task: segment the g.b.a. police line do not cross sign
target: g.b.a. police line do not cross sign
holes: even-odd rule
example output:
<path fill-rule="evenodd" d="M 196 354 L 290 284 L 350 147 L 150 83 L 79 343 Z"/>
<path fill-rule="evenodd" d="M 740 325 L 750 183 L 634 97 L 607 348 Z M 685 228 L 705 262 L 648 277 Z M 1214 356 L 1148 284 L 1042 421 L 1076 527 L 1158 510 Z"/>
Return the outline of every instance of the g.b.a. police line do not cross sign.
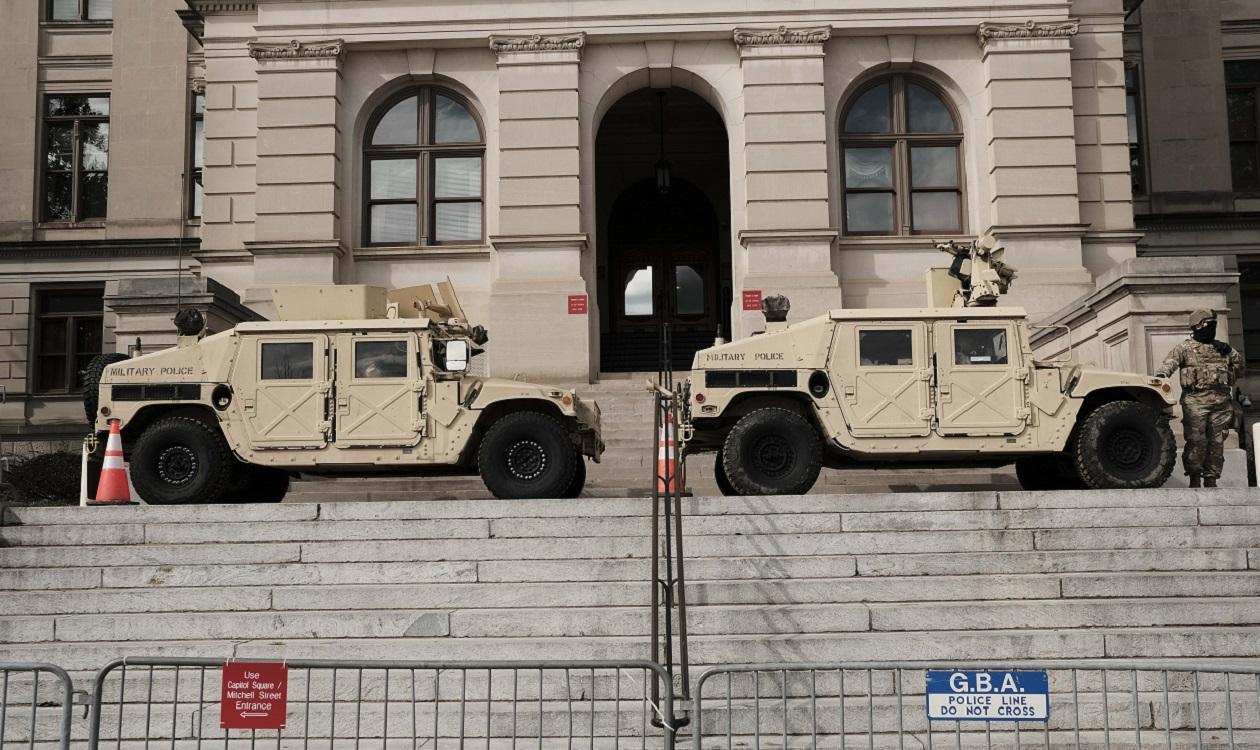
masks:
<path fill-rule="evenodd" d="M 1049 692 L 1048 677 L 1046 671 L 993 671 L 929 670 L 926 675 L 927 713 L 929 719 L 937 720 L 982 721 L 1043 721 L 1049 719 Z"/>

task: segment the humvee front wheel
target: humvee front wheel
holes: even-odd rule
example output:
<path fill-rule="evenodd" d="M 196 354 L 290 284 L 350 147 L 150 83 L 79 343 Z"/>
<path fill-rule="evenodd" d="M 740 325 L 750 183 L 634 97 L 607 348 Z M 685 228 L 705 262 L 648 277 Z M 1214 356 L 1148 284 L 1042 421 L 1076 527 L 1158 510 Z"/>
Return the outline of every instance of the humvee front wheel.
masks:
<path fill-rule="evenodd" d="M 518 412 L 499 418 L 487 431 L 478 451 L 478 465 L 483 481 L 492 494 L 501 499 L 523 499 L 562 498 L 572 491 L 571 485 L 580 459 L 564 426 L 556 418 L 536 412 Z"/>
<path fill-rule="evenodd" d="M 799 414 L 780 408 L 762 408 L 743 416 L 729 432 L 722 448 L 722 464 L 731 486 L 739 495 L 781 495 L 804 494 L 814 485 L 821 468 L 821 441 L 815 427 Z"/>
<path fill-rule="evenodd" d="M 1114 401 L 1100 406 L 1090 413 L 1079 426 L 1071 454 L 1074 465 L 1086 485 L 1095 489 L 1140 489 L 1160 487 L 1168 480 L 1176 464 L 1176 443 L 1167 420 L 1155 408 L 1133 401 Z"/>
<path fill-rule="evenodd" d="M 568 488 L 563 496 L 565 498 L 576 498 L 580 496 L 585 484 L 587 473 L 587 469 L 585 461 L 583 457 L 579 456 L 576 465 L 576 470 Z"/>
<path fill-rule="evenodd" d="M 738 496 L 739 494 L 734 488 L 727 477 L 725 472 L 723 452 L 720 448 L 716 454 L 714 465 L 714 476 L 717 487 L 723 496 Z"/>
<path fill-rule="evenodd" d="M 167 417 L 154 422 L 143 431 L 131 453 L 130 466 L 132 480 L 141 498 L 152 504 L 216 503 L 220 501 L 231 479 L 233 458 L 220 430 L 196 419 L 187 417 Z"/>

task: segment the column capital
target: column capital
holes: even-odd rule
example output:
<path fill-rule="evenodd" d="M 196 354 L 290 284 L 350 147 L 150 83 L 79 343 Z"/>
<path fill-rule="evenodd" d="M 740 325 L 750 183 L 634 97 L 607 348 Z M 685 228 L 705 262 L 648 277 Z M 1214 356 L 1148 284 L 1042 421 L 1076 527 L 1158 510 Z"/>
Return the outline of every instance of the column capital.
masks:
<path fill-rule="evenodd" d="M 585 31 L 564 34 L 504 35 L 490 35 L 489 46 L 502 62 L 506 56 L 518 53 L 545 53 L 560 52 L 571 53 L 579 59 L 584 46 L 586 37 Z"/>
<path fill-rule="evenodd" d="M 1021 24 L 1008 24 L 984 22 L 979 24 L 977 32 L 978 39 L 982 48 L 988 47 L 992 42 L 1015 40 L 1066 39 L 1078 34 L 1080 25 L 1079 19 L 1068 19 L 1063 21 L 1043 22 L 1029 20 Z"/>
<path fill-rule="evenodd" d="M 294 39 L 287 43 L 265 42 L 248 42 L 249 57 L 259 60 L 332 59 L 340 61 L 345 53 L 345 42 L 341 39 L 305 42 Z"/>

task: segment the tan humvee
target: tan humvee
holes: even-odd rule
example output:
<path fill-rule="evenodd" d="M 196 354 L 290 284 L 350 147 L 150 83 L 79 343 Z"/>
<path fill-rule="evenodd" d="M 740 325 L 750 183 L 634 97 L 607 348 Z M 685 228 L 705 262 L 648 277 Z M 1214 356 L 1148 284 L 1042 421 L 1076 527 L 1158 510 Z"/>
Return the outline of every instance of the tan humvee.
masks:
<path fill-rule="evenodd" d="M 683 430 L 688 452 L 717 452 L 716 473 L 719 487 L 729 494 L 800 494 L 812 487 L 822 465 L 841 467 L 858 464 L 998 466 L 1014 462 L 1021 483 L 1028 489 L 1158 487 L 1166 481 L 1175 463 L 1175 441 L 1167 423 L 1174 403 L 1168 381 L 1146 375 L 1101 371 L 1067 363 L 1035 361 L 1029 341 L 1029 324 L 1024 310 L 991 306 L 1015 276 L 990 237 L 965 248 L 947 243 L 941 248 L 956 255 L 954 269 L 929 274 L 929 298 L 944 306 L 918 309 L 839 310 L 795 324 L 775 322 L 771 303 L 765 333 L 697 352 L 688 381 L 688 421 Z"/>
<path fill-rule="evenodd" d="M 200 319 L 182 330 L 177 347 L 122 361 L 117 354 L 88 368 L 85 402 L 98 434 L 107 430 L 111 419 L 120 420 L 132 481 L 143 500 L 163 504 L 241 499 L 279 500 L 287 489 L 289 473 L 421 472 L 428 469 L 477 469 L 493 495 L 506 498 L 577 497 L 585 480 L 584 455 L 597 462 L 603 450 L 599 409 L 572 390 L 469 375 L 469 363 L 486 339 L 484 328 L 467 324 L 449 283 L 387 292 L 380 287 L 319 285 L 278 287 L 273 290 L 281 321 L 241 323 L 231 330 L 202 338 Z"/>

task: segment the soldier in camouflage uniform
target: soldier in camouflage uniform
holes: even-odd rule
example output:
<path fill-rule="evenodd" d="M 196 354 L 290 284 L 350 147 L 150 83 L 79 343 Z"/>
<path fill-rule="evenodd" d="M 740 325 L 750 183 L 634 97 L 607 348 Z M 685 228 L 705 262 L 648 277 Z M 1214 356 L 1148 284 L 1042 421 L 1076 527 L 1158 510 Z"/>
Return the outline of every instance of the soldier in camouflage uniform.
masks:
<path fill-rule="evenodd" d="M 1223 445 L 1233 421 L 1232 389 L 1243 368 L 1242 356 L 1227 343 L 1216 339 L 1216 317 L 1209 311 L 1197 310 L 1188 317 L 1193 337 L 1180 343 L 1171 350 L 1155 373 L 1165 379 L 1180 369 L 1182 417 L 1184 436 L 1183 466 L 1190 480 L 1190 487 L 1215 487 L 1223 467 Z"/>

